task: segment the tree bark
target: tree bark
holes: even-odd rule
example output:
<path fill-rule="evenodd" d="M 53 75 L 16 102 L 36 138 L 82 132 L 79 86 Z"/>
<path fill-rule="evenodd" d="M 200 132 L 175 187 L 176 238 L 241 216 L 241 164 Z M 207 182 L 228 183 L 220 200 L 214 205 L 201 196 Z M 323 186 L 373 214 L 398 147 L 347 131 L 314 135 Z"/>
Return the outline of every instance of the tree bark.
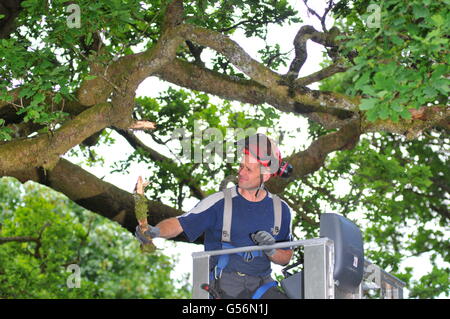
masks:
<path fill-rule="evenodd" d="M 132 114 L 136 89 L 147 77 L 154 76 L 183 87 L 212 94 L 222 98 L 256 105 L 266 103 L 283 112 L 299 114 L 322 125 L 325 129 L 338 129 L 338 131 L 318 138 L 305 150 L 286 158 L 296 168 L 291 179 L 273 179 L 267 185 L 271 192 L 280 193 L 292 181 L 314 172 L 324 165 L 327 155 L 335 151 L 352 148 L 364 132 L 381 131 L 393 132 L 414 138 L 422 131 L 437 125 L 449 129 L 449 106 L 431 107 L 422 113 L 414 113 L 411 120 L 400 120 L 397 124 L 389 120 L 370 123 L 359 112 L 359 97 L 354 98 L 342 94 L 308 89 L 304 86 L 344 70 L 345 66 L 335 60 L 333 65 L 306 77 L 286 82 L 286 78 L 255 60 L 238 44 L 219 32 L 184 23 L 182 1 L 176 0 L 167 7 L 161 35 L 156 45 L 146 51 L 112 60 L 107 66 L 91 63 L 91 74 L 98 77 L 83 82 L 76 93 L 77 102 L 65 104 L 71 115 L 56 131 L 31 138 L 26 137 L 27 129 L 35 129 L 29 126 L 21 128 L 25 136 L 0 144 L 0 176 L 13 176 L 24 182 L 30 180 L 46 185 L 64 194 L 83 207 L 119 223 L 127 229 L 133 232 L 137 224 L 134 214 L 134 202 L 132 194 L 101 180 L 61 157 L 64 153 L 108 126 L 127 131 L 133 124 Z M 250 79 L 242 79 L 218 73 L 196 64 L 177 59 L 177 49 L 187 41 L 203 47 L 210 48 L 223 55 Z M 307 38 L 328 47 L 335 47 L 333 34 L 319 32 L 305 25 L 296 37 L 297 59 L 291 66 L 291 75 L 296 78 L 303 62 L 303 48 Z M 166 218 L 178 216 L 183 212 L 158 202 L 149 201 L 149 223 L 153 225 Z M 0 101 L 0 115 L 8 125 L 20 123 L 21 118 L 15 114 L 14 103 L 18 98 L 19 88 L 8 92 L 13 101 Z M 199 198 L 203 195 L 200 189 L 195 189 Z M 47 92 L 49 98 L 53 97 L 53 92 Z"/>

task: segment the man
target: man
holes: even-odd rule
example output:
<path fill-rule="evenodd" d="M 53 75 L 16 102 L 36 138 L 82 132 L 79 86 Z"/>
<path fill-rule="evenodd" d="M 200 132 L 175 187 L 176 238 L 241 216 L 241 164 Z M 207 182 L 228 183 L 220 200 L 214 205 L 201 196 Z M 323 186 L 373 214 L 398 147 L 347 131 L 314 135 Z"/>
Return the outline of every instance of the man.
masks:
<path fill-rule="evenodd" d="M 240 164 L 238 178 L 238 185 L 211 195 L 202 200 L 190 211 L 178 217 L 163 220 L 154 227 L 150 226 L 145 235 L 152 237 L 172 238 L 184 232 L 190 241 L 194 241 L 204 233 L 206 251 L 227 248 L 257 245 L 269 245 L 279 242 L 291 240 L 291 210 L 288 205 L 277 196 L 268 192 L 264 185 L 272 176 L 282 175 L 288 165 L 281 162 L 281 155 L 275 143 L 263 134 L 257 134 L 237 142 L 238 146 L 243 149 L 243 157 Z M 275 286 L 276 282 L 271 277 L 271 262 L 282 265 L 288 264 L 292 256 L 292 249 L 272 249 L 261 252 L 224 255 L 224 257 L 212 257 L 211 262 L 211 286 L 220 298 L 251 298 L 257 296 L 263 298 L 288 298 Z M 143 244 L 147 241 L 137 226 L 136 236 Z"/>

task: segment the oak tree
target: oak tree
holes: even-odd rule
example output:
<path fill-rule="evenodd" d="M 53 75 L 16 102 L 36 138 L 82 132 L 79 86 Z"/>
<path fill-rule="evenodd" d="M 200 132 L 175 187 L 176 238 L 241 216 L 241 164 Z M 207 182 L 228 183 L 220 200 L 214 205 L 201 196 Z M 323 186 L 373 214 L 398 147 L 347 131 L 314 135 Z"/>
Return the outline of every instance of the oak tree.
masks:
<path fill-rule="evenodd" d="M 218 183 L 236 169 L 228 163 L 213 166 L 180 158 L 174 149 L 172 157 L 167 157 L 142 141 L 134 131 L 147 122 L 146 134 L 164 148 L 175 129 L 183 127 L 192 132 L 196 120 L 224 131 L 228 128 L 273 127 L 279 124 L 281 133 L 294 137 L 299 132 L 284 132 L 278 118 L 284 113 L 308 119 L 309 146 L 296 145 L 286 159 L 296 168 L 289 179 L 272 179 L 267 185 L 270 191 L 281 194 L 296 212 L 295 225 L 310 236 L 317 232 L 317 223 L 325 205 L 338 212 L 370 222 L 365 231 L 370 257 L 393 272 L 400 272 L 398 265 L 405 257 L 429 254 L 434 268 L 429 276 L 411 286 L 413 296 L 437 296 L 448 287 L 448 268 L 439 266 L 438 260 L 448 261 L 448 246 L 443 229 L 448 225 L 449 67 L 449 1 L 413 0 L 386 0 L 378 4 L 365 0 L 324 1 L 324 11 L 314 10 L 308 0 L 303 0 L 303 9 L 320 22 L 320 28 L 303 24 L 292 4 L 284 0 L 204 1 L 131 0 L 87 1 L 7 0 L 0 5 L 0 176 L 13 176 L 22 182 L 35 181 L 62 193 L 81 206 L 117 222 L 130 231 L 136 227 L 133 195 L 105 181 L 61 156 L 75 151 L 96 163 L 95 146 L 114 145 L 116 136 L 122 136 L 135 151 L 126 161 L 117 163 L 113 170 L 126 172 L 132 161 L 147 163 L 154 182 L 147 192 L 150 225 L 182 213 L 183 202 L 188 198 L 202 199 L 218 189 Z M 231 37 L 239 30 L 248 38 L 265 40 L 270 26 L 300 24 L 293 40 L 291 54 L 281 52 L 279 44 L 267 43 L 255 58 Z M 322 46 L 326 57 L 321 70 L 305 76 L 299 75 L 308 58 L 307 43 L 311 41 Z M 150 76 L 175 85 L 157 97 L 136 97 L 136 90 Z M 435 287 L 429 283 L 446 276 L 447 280 Z M 337 185 L 340 180 L 349 188 L 338 193 Z M 401 277 L 409 281 L 412 269 L 406 269 Z M 161 199 L 163 193 L 171 194 L 169 202 Z M 213 102 L 212 96 L 220 98 L 220 103 Z"/>

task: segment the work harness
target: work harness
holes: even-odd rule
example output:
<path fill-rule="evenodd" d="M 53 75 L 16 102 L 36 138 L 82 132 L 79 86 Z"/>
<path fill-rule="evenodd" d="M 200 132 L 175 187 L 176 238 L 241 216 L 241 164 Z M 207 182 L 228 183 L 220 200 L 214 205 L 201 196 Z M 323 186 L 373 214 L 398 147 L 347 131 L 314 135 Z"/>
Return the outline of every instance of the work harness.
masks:
<path fill-rule="evenodd" d="M 223 222 L 221 242 L 222 242 L 222 249 L 226 249 L 237 248 L 231 244 L 232 205 L 232 192 L 233 188 L 228 188 L 223 190 L 224 196 L 224 205 Z M 274 225 L 272 229 L 272 234 L 274 237 L 279 234 L 281 226 L 282 214 L 282 205 L 280 197 L 272 193 L 272 195 L 274 210 Z M 217 264 L 212 270 L 210 275 L 211 279 L 215 279 L 217 281 L 221 276 L 224 269 L 229 263 L 230 254 L 224 254 L 219 256 Z M 256 290 L 251 299 L 259 299 L 269 289 L 277 285 L 277 281 L 272 281 L 261 286 Z M 235 253 L 242 257 L 246 262 L 250 262 L 254 257 L 263 256 L 263 251 L 255 251 L 253 252 L 247 252 Z"/>

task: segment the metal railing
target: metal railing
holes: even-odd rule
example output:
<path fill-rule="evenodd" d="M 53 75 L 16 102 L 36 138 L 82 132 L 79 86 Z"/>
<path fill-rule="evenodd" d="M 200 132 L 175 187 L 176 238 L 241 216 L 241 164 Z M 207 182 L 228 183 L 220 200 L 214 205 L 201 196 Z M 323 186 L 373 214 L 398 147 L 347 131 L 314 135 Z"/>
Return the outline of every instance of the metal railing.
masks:
<path fill-rule="evenodd" d="M 210 257 L 228 254 L 257 251 L 269 249 L 291 248 L 304 247 L 304 299 L 325 299 L 344 298 L 359 299 L 363 297 L 363 292 L 367 290 L 376 289 L 380 289 L 382 298 L 403 298 L 403 288 L 406 284 L 394 276 L 386 272 L 369 261 L 365 260 L 363 281 L 359 287 L 352 293 L 347 293 L 343 292 L 335 285 L 334 278 L 334 245 L 333 241 L 327 238 L 317 238 L 297 241 L 278 243 L 267 246 L 250 246 L 228 249 L 210 251 L 196 252 L 192 253 L 193 261 L 193 288 L 192 299 L 209 299 L 209 293 L 202 289 L 202 284 L 210 284 Z"/>
<path fill-rule="evenodd" d="M 312 239 L 297 241 L 278 243 L 268 246 L 249 246 L 229 249 L 199 252 L 192 253 L 193 261 L 193 292 L 192 297 L 195 299 L 208 299 L 210 294 L 201 288 L 201 284 L 209 284 L 210 270 L 210 265 L 209 261 L 210 257 L 214 256 L 244 252 L 258 251 L 268 249 L 275 249 L 301 246 L 305 248 L 304 252 L 305 298 L 312 299 L 323 299 L 334 298 L 334 282 L 333 278 L 334 256 L 334 246 L 333 242 L 327 238 L 321 238 L 317 239 Z"/>
<path fill-rule="evenodd" d="M 364 269 L 364 276 L 362 285 L 364 291 L 371 290 L 380 290 L 380 298 L 387 299 L 403 299 L 403 289 L 406 285 L 406 283 L 367 260 L 365 260 Z"/>

